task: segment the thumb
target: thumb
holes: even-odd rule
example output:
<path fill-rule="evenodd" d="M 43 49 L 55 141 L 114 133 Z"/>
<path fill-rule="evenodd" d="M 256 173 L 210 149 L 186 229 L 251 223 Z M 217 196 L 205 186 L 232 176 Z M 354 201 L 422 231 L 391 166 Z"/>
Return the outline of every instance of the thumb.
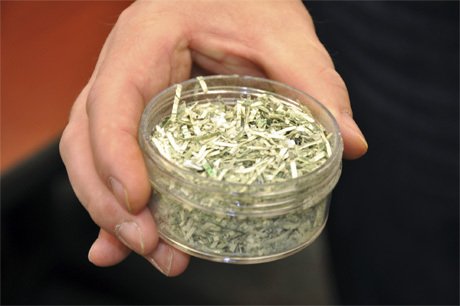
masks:
<path fill-rule="evenodd" d="M 296 48 L 282 48 L 276 47 L 266 53 L 267 57 L 262 57 L 263 65 L 267 74 L 270 78 L 287 84 L 305 92 L 327 107 L 338 122 L 344 143 L 344 158 L 349 159 L 355 159 L 360 157 L 367 152 L 368 146 L 366 139 L 353 118 L 348 92 L 345 83 L 335 69 L 330 56 L 319 41 L 311 43 L 303 37 L 295 43 Z M 273 62 L 273 58 L 278 59 Z M 300 44 L 299 41 L 305 42 Z"/>
<path fill-rule="evenodd" d="M 348 93 L 345 83 L 333 67 L 319 67 L 311 68 L 303 74 L 293 72 L 288 75 L 278 75 L 273 77 L 307 93 L 314 98 L 327 107 L 337 121 L 341 132 L 344 144 L 344 158 L 349 159 L 355 159 L 360 157 L 366 153 L 368 149 L 368 145 L 364 135 L 353 118 L 353 115 Z M 300 71 L 306 71 L 301 68 Z"/>

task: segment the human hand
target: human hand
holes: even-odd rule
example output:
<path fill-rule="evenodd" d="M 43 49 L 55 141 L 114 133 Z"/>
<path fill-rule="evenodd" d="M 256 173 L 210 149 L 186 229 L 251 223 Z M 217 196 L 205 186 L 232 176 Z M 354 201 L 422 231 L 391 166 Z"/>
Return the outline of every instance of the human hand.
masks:
<path fill-rule="evenodd" d="M 151 190 L 141 151 L 137 142 L 138 124 L 145 105 L 157 93 L 168 86 L 189 78 L 193 67 L 197 67 L 211 74 L 234 74 L 260 76 L 283 82 L 308 93 L 326 105 L 338 121 L 344 142 L 344 157 L 352 159 L 362 156 L 367 150 L 367 143 L 351 116 L 351 109 L 345 84 L 335 70 L 331 58 L 316 36 L 311 18 L 300 1 L 179 1 L 167 0 L 163 1 L 137 1 L 123 12 L 106 41 L 91 79 L 74 103 L 69 122 L 62 135 L 60 151 L 75 193 L 94 221 L 102 230 L 89 251 L 89 260 L 100 267 L 119 263 L 133 250 L 148 260 L 164 274 L 172 276 L 182 273 L 188 265 L 189 256 L 159 240 L 153 217 L 146 206 Z"/>

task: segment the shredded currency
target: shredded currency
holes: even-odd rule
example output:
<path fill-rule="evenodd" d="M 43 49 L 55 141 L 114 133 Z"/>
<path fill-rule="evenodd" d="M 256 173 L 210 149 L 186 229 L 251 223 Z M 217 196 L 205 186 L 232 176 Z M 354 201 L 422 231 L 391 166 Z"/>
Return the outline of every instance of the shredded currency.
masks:
<path fill-rule="evenodd" d="M 192 251 L 191 255 L 197 255 L 206 258 L 219 261 L 223 258 L 245 258 L 249 261 L 255 258 L 268 257 L 275 257 L 279 255 L 302 247 L 309 243 L 319 235 L 326 221 L 327 215 L 327 199 L 324 199 L 312 206 L 306 205 L 288 213 L 275 216 L 248 216 L 233 214 L 224 215 L 194 208 L 184 205 L 164 194 L 154 193 L 154 202 L 157 203 L 153 211 L 160 232 L 164 238 L 186 251 Z"/>
<path fill-rule="evenodd" d="M 274 95 L 266 94 L 243 95 L 231 101 L 219 98 L 186 103 L 181 100 L 181 86 L 177 85 L 170 116 L 165 117 L 152 131 L 151 140 L 162 156 L 183 168 L 218 181 L 248 185 L 281 182 L 303 176 L 323 165 L 332 153 L 330 142 L 331 134 L 316 120 L 305 106 L 282 100 Z M 164 182 L 168 192 L 160 193 L 154 190 L 154 216 L 163 237 L 195 255 L 200 254 L 212 258 L 239 258 L 267 257 L 294 249 L 316 237 L 325 225 L 327 198 L 320 199 L 313 204 L 300 205 L 288 213 L 273 216 L 255 215 L 224 214 L 189 206 L 177 200 L 181 197 L 204 206 L 208 205 L 223 206 L 227 205 L 225 196 L 212 198 L 171 182 Z M 202 92 L 206 93 L 209 89 L 203 78 L 197 77 Z M 240 203 L 249 207 L 252 203 Z M 300 204 L 305 199 L 296 199 Z"/>
<path fill-rule="evenodd" d="M 275 182 L 298 177 L 313 171 L 320 166 L 331 156 L 330 135 L 312 116 L 306 107 L 290 104 L 273 96 L 264 94 L 256 97 L 242 97 L 230 104 L 219 99 L 202 103 L 194 103 L 190 105 L 180 102 L 181 87 L 177 86 L 171 114 L 156 127 L 151 140 L 162 155 L 179 166 L 198 172 L 205 176 L 222 181 L 245 184 Z M 202 79 L 200 81 L 203 91 L 207 91 L 206 85 Z"/>

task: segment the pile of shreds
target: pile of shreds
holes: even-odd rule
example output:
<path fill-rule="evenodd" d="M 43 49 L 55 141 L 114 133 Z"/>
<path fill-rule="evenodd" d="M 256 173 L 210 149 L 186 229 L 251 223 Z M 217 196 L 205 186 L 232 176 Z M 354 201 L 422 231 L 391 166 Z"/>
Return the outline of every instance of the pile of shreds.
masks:
<path fill-rule="evenodd" d="M 262 95 L 238 98 L 230 103 L 219 98 L 209 102 L 186 104 L 180 101 L 181 88 L 178 84 L 171 114 L 156 126 L 151 139 L 161 155 L 181 167 L 190 169 L 217 180 L 247 184 L 277 182 L 301 176 L 318 168 L 331 156 L 330 135 L 319 122 L 314 119 L 306 107 L 286 102 L 271 95 Z"/>

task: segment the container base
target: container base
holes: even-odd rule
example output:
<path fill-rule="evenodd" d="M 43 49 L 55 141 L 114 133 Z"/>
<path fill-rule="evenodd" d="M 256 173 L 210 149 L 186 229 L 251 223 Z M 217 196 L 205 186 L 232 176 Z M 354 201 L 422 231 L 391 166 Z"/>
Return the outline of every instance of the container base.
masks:
<path fill-rule="evenodd" d="M 289 250 L 284 252 L 263 256 L 246 257 L 242 256 L 231 256 L 215 255 L 199 251 L 190 247 L 180 243 L 164 235 L 160 231 L 159 237 L 172 246 L 180 250 L 189 255 L 203 259 L 216 262 L 234 264 L 242 265 L 253 264 L 265 263 L 278 260 L 287 257 L 296 253 L 302 250 L 308 246 L 316 240 L 323 231 L 327 221 L 327 216 L 326 220 L 316 233 L 309 240 L 295 248 Z"/>

